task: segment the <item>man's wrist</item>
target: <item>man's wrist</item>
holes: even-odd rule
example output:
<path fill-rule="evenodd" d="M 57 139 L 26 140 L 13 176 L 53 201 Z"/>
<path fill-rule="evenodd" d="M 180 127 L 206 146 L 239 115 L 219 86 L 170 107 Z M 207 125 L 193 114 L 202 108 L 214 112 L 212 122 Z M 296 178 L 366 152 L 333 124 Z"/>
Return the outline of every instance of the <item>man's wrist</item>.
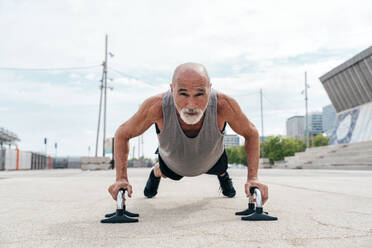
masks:
<path fill-rule="evenodd" d="M 121 178 L 116 178 L 116 182 L 124 181 L 128 182 L 128 178 L 126 177 L 119 177 Z"/>
<path fill-rule="evenodd" d="M 250 181 L 258 180 L 258 177 L 256 176 L 248 176 L 247 178 L 247 182 Z"/>

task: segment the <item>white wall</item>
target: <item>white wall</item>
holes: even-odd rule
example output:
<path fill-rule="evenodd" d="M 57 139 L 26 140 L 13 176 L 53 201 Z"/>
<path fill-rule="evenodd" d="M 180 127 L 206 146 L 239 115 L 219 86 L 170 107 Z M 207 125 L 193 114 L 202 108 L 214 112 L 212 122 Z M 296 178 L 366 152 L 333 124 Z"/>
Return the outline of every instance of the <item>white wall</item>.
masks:
<path fill-rule="evenodd" d="M 20 151 L 20 160 L 19 169 L 22 170 L 27 170 L 31 169 L 31 159 L 32 153 L 30 152 Z"/>
<path fill-rule="evenodd" d="M 5 170 L 16 170 L 17 164 L 17 151 L 14 149 L 6 149 L 5 156 Z"/>

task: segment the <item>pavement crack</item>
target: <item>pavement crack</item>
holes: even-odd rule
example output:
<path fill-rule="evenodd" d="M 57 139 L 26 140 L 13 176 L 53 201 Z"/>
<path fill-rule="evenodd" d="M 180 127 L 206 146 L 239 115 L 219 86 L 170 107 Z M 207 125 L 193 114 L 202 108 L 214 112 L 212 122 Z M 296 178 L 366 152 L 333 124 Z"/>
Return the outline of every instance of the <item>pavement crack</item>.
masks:
<path fill-rule="evenodd" d="M 354 213 L 364 215 L 372 215 L 372 213 L 361 212 L 357 211 L 346 211 L 349 213 Z"/>
<path fill-rule="evenodd" d="M 365 230 L 363 230 L 352 228 L 348 226 L 337 225 L 328 223 L 322 222 L 318 220 L 312 216 L 311 215 L 311 219 L 318 224 L 323 226 L 330 227 L 334 227 L 342 229 L 356 231 L 361 232 L 365 232 Z"/>

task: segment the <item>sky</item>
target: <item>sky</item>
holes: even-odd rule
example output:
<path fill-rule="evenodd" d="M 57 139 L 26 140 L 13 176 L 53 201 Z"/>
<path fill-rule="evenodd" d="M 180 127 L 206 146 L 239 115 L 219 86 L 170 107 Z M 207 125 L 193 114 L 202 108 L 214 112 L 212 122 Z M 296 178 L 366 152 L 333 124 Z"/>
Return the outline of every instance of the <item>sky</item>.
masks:
<path fill-rule="evenodd" d="M 213 88 L 235 98 L 248 118 L 262 134 L 260 114 L 260 89 L 263 89 L 264 135 L 286 135 L 285 122 L 291 115 L 305 115 L 305 100 L 301 93 L 304 88 L 304 72 L 308 74 L 309 111 L 321 111 L 323 107 L 331 103 L 318 78 L 371 45 L 372 37 L 372 2 L 367 0 L 349 1 L 291 1 L 287 0 L 277 1 L 165 1 L 108 1 L 84 0 L 44 1 L 0 0 L 0 28 L 2 36 L 0 43 L 0 126 L 16 133 L 21 140 L 17 146 L 22 150 L 46 152 L 51 155 L 66 156 L 83 156 L 94 155 L 97 129 L 102 63 L 104 59 L 105 35 L 108 34 L 108 50 L 115 56 L 108 59 L 108 86 L 114 89 L 108 90 L 107 111 L 107 137 L 112 137 L 119 126 L 131 117 L 146 98 L 168 90 L 173 71 L 177 65 L 187 62 L 197 62 L 205 65 L 210 75 Z M 146 157 L 154 158 L 157 145 L 156 128 L 152 126 L 143 134 L 144 146 L 143 152 Z M 132 139 L 130 159 L 133 153 L 138 156 L 137 139 Z M 99 155 L 102 154 L 102 131 L 100 132 Z M 234 134 L 231 128 L 227 127 L 227 134 Z M 44 136 L 48 139 L 47 147 L 44 146 Z M 57 151 L 52 147 L 58 142 Z"/>

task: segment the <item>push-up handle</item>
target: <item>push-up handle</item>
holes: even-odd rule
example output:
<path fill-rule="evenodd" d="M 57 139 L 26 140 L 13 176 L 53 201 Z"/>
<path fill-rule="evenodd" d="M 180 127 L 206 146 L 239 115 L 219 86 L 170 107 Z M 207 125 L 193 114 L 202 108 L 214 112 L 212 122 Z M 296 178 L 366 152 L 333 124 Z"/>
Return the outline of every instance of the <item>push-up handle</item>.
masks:
<path fill-rule="evenodd" d="M 250 190 L 250 194 L 249 198 L 248 209 L 238 212 L 234 213 L 237 215 L 247 215 L 249 216 L 241 217 L 242 220 L 249 221 L 271 221 L 278 220 L 278 218 L 276 217 L 269 216 L 268 213 L 263 211 L 262 198 L 260 190 L 256 187 L 251 187 Z"/>
<path fill-rule="evenodd" d="M 125 193 L 126 189 L 122 188 L 118 191 L 117 198 L 117 207 L 116 212 L 108 214 L 105 215 L 106 219 L 102 219 L 100 223 L 129 223 L 138 222 L 138 219 L 132 218 L 129 217 L 139 217 L 139 214 L 135 213 L 132 213 L 126 210 L 125 201 Z"/>

